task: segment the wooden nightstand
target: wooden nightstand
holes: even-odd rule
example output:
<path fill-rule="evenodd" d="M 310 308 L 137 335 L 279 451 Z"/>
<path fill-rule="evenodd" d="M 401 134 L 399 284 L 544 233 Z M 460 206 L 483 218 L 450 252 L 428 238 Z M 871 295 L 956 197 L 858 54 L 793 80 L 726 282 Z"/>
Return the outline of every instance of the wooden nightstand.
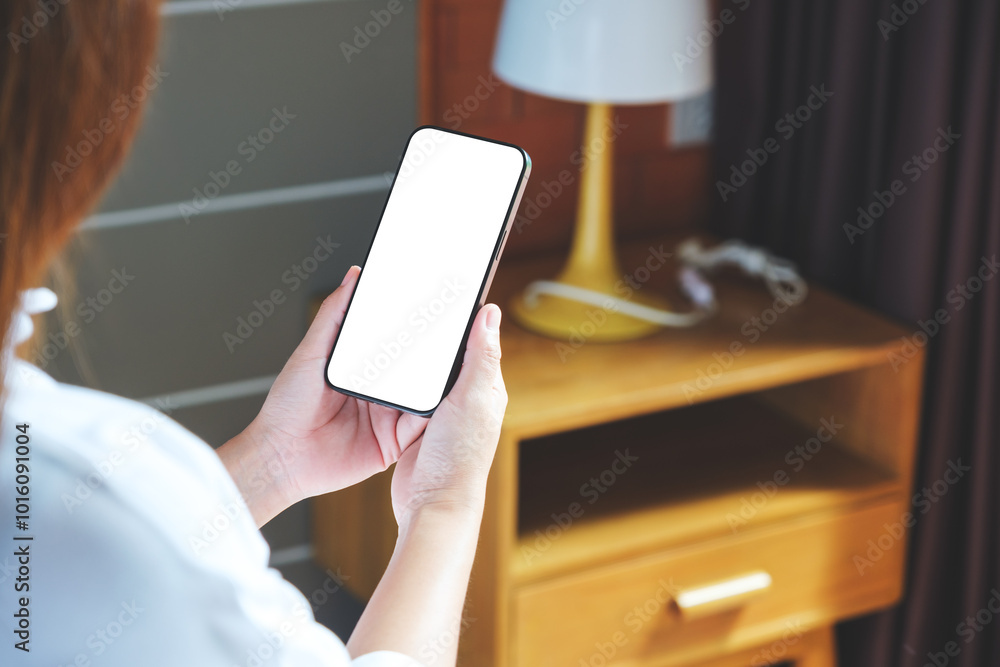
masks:
<path fill-rule="evenodd" d="M 917 433 L 923 356 L 890 357 L 907 331 L 815 287 L 803 304 L 781 310 L 760 283 L 729 276 L 716 280 L 721 310 L 711 321 L 690 330 L 665 330 L 647 339 L 614 345 L 585 341 L 600 319 L 598 309 L 576 343 L 560 343 L 525 332 L 506 318 L 502 329 L 504 375 L 510 399 L 490 486 L 460 652 L 461 665 L 570 667 L 603 665 L 724 667 L 793 661 L 804 667 L 835 666 L 832 626 L 836 621 L 894 604 L 902 593 L 907 536 L 901 522 L 910 508 L 910 484 Z M 315 541 L 319 560 L 352 576 L 347 585 L 363 598 L 370 595 L 391 553 L 396 531 L 389 504 L 387 473 L 353 489 L 316 500 Z M 677 237 L 624 246 L 623 267 L 637 267 L 632 279 L 644 289 L 671 295 L 676 267 L 646 261 L 662 249 L 671 252 Z M 503 263 L 490 298 L 503 306 L 531 278 L 555 275 L 560 257 Z"/>

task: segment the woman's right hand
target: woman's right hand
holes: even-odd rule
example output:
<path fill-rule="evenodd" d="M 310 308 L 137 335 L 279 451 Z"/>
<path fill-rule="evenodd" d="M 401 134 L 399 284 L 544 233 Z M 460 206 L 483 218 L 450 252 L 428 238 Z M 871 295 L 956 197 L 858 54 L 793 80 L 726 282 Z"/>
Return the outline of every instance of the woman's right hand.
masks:
<path fill-rule="evenodd" d="M 457 382 L 427 422 L 423 433 L 401 452 L 392 477 L 392 504 L 400 530 L 390 562 L 347 645 L 353 657 L 377 650 L 395 651 L 415 658 L 428 667 L 454 667 L 467 587 L 477 546 L 488 475 L 496 449 L 508 398 L 500 370 L 499 307 L 490 303 L 482 308 L 473 322 Z"/>
<path fill-rule="evenodd" d="M 495 454 L 507 401 L 507 395 L 500 368 L 501 350 L 499 337 L 500 309 L 494 304 L 486 304 L 478 313 L 471 329 L 461 369 L 455 385 L 430 418 L 421 437 L 404 451 L 397 462 L 392 481 L 392 504 L 397 521 L 402 527 L 415 511 L 428 507 L 481 512 L 485 497 L 486 481 Z"/>

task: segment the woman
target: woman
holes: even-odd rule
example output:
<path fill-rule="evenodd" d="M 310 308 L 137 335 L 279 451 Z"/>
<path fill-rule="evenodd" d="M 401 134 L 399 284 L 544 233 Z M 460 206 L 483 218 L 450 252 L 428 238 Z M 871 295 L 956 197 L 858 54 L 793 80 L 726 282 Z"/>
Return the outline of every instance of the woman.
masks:
<path fill-rule="evenodd" d="M 138 111 L 107 121 L 116 98 L 140 84 L 154 53 L 159 7 L 154 0 L 7 0 L 0 5 L 0 21 L 10 44 L 0 55 L 0 330 L 8 331 L 2 363 L 5 380 L 0 438 L 3 504 L 0 567 L 4 625 L 0 665 L 258 666 L 454 664 L 457 631 L 482 513 L 486 482 L 507 400 L 499 365 L 499 308 L 488 304 L 476 317 L 457 384 L 430 420 L 347 398 L 324 387 L 323 367 L 359 272 L 354 266 L 324 303 L 310 329 L 278 377 L 255 421 L 216 452 L 183 428 L 144 405 L 55 381 L 12 353 L 31 334 L 28 313 L 52 307 L 46 291 L 24 291 L 44 280 L 46 267 L 93 205 L 125 154 L 137 124 Z M 400 532 L 391 563 L 346 646 L 314 621 L 306 598 L 267 566 L 268 548 L 257 528 L 296 501 L 358 483 L 396 462 L 391 497 Z M 74 169 L 52 168 L 95 127 L 105 136 Z"/>

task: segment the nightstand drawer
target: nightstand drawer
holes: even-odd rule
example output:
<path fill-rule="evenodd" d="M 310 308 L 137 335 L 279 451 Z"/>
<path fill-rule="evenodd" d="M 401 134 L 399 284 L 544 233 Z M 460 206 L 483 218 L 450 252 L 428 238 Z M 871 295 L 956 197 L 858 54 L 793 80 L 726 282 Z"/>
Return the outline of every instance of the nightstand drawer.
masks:
<path fill-rule="evenodd" d="M 708 542 L 689 549 L 678 549 L 516 589 L 513 599 L 514 656 L 516 665 L 568 666 L 611 664 L 679 664 L 705 656 L 775 641 L 792 646 L 803 631 L 819 625 L 891 604 L 900 595 L 906 537 L 894 531 L 906 509 L 902 503 L 889 502 L 833 517 L 805 519 Z"/>

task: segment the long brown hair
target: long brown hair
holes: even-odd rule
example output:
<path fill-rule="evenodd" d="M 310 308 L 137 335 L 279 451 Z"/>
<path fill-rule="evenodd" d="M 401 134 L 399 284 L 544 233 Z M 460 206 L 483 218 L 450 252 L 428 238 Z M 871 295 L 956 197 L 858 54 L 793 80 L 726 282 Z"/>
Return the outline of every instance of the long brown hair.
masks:
<path fill-rule="evenodd" d="M 0 48 L 0 337 L 8 332 L 20 291 L 41 282 L 48 265 L 95 203 L 124 158 L 139 122 L 158 33 L 159 0 L 3 0 L 0 4 L 0 27 L 5 38 Z"/>

